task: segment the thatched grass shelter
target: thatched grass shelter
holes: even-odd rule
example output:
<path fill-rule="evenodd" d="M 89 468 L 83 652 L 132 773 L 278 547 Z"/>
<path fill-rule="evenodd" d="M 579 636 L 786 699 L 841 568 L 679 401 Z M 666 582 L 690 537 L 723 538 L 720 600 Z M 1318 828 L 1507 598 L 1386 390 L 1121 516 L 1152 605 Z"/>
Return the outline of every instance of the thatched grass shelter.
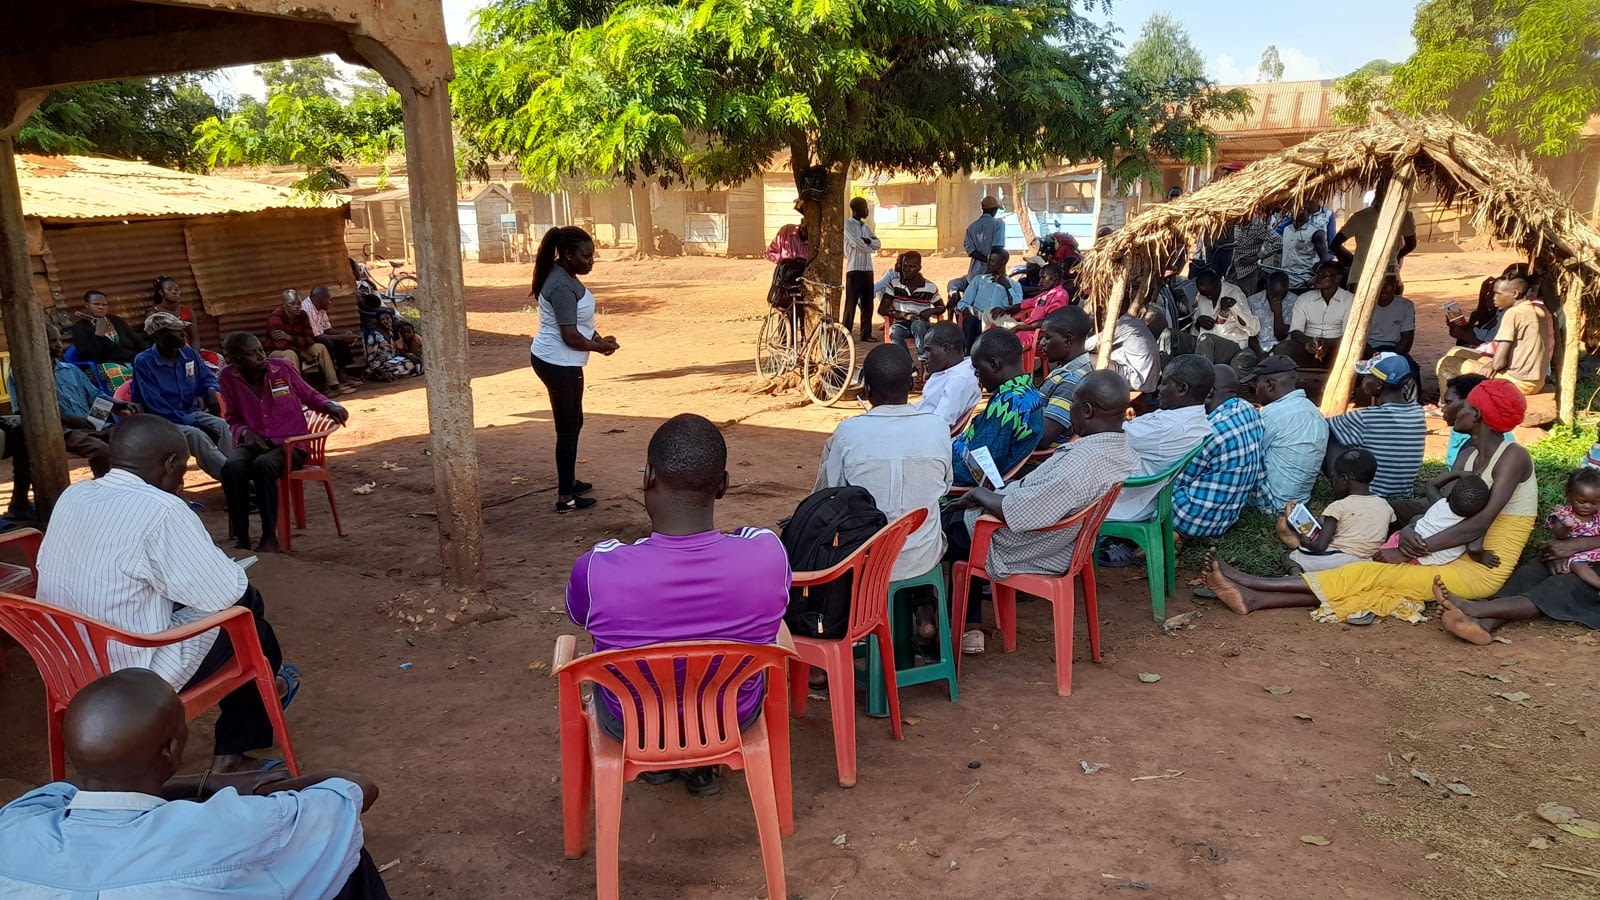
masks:
<path fill-rule="evenodd" d="M 1078 278 L 1094 298 L 1110 298 L 1112 309 L 1139 312 L 1158 294 L 1161 268 L 1183 242 L 1213 237 L 1257 214 L 1291 210 L 1303 202 L 1320 200 L 1342 189 L 1394 179 L 1401 189 L 1388 191 L 1399 210 L 1415 178 L 1429 185 L 1445 205 L 1459 210 L 1493 239 L 1521 248 L 1544 277 L 1541 292 L 1547 303 L 1565 310 L 1567 337 L 1562 359 L 1559 405 L 1563 421 L 1572 421 L 1578 344 L 1586 317 L 1600 312 L 1600 232 L 1586 222 L 1525 158 L 1445 117 L 1407 119 L 1387 112 L 1375 123 L 1332 131 L 1247 167 L 1176 201 L 1147 207 L 1119 230 L 1101 240 L 1089 251 Z M 1349 389 L 1349 362 L 1343 353 L 1329 383 L 1329 396 Z M 1369 260 L 1387 259 L 1387 251 L 1367 254 Z M 1364 288 L 1378 279 L 1362 279 Z"/>

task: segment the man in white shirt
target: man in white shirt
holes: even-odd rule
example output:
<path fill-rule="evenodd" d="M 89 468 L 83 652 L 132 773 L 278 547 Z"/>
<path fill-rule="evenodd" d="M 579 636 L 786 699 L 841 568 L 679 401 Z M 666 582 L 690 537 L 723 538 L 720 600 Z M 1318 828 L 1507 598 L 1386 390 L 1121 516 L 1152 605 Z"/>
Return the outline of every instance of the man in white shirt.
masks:
<path fill-rule="evenodd" d="M 908 537 L 893 570 L 892 579 L 898 581 L 923 575 L 938 565 L 944 551 L 939 502 L 952 486 L 953 473 L 948 424 L 935 414 L 912 407 L 907 403 L 914 367 L 909 354 L 902 345 L 886 344 L 871 350 L 863 365 L 863 398 L 871 405 L 868 412 L 840 423 L 825 444 L 814 490 L 850 485 L 866 488 L 891 522 L 918 507 L 927 511 L 926 521 Z"/>
<path fill-rule="evenodd" d="M 342 369 L 350 367 L 353 362 L 353 348 L 362 345 L 362 336 L 356 332 L 333 328 L 328 310 L 332 294 L 327 286 L 320 285 L 311 290 L 308 296 L 301 301 L 302 308 L 308 317 L 317 342 L 327 347 L 335 362 Z"/>
<path fill-rule="evenodd" d="M 1325 262 L 1318 266 L 1313 276 L 1313 289 L 1300 295 L 1296 300 L 1291 317 L 1289 339 L 1282 342 L 1275 348 L 1275 352 L 1290 357 L 1298 366 L 1321 369 L 1329 367 L 1336 358 L 1354 296 L 1342 288 L 1343 268 L 1336 262 Z"/>
<path fill-rule="evenodd" d="M 872 341 L 871 324 L 873 292 L 874 253 L 881 248 L 881 242 L 873 233 L 867 221 L 870 211 L 868 201 L 860 196 L 850 200 L 851 216 L 844 224 L 845 278 L 843 304 L 843 324 L 847 332 L 851 331 L 857 310 L 861 316 L 860 339 L 864 342 Z"/>
<path fill-rule="evenodd" d="M 199 519 L 178 495 L 188 466 L 189 448 L 178 426 L 151 414 L 125 417 L 111 432 L 111 469 L 103 478 L 72 484 L 61 494 L 39 552 L 37 598 L 131 633 L 151 634 L 192 622 L 238 604 L 251 609 L 264 655 L 278 676 L 278 687 L 285 706 L 298 690 L 298 670 L 284 665 L 276 636 L 263 617 L 263 597 L 249 584 L 244 570 L 217 547 Z M 112 670 L 133 667 L 152 669 L 178 691 L 218 670 L 233 657 L 229 638 L 214 630 L 177 644 L 154 648 L 133 648 L 112 644 L 107 652 Z M 215 734 L 213 772 L 235 771 L 250 762 L 247 752 L 273 746 L 274 732 L 255 685 L 247 685 L 222 698 Z"/>
<path fill-rule="evenodd" d="M 1214 364 L 1198 354 L 1185 354 L 1173 358 L 1161 373 L 1157 394 L 1160 408 L 1130 420 L 1124 427 L 1129 448 L 1136 456 L 1134 472 L 1128 477 L 1142 477 L 1157 474 L 1171 468 L 1214 433 L 1204 405 L 1215 382 Z M 1114 521 L 1143 521 L 1155 515 L 1157 497 L 1163 485 L 1152 485 L 1139 488 L 1123 489 L 1107 517 Z"/>
<path fill-rule="evenodd" d="M 1160 353 L 1156 337 L 1144 320 L 1130 315 L 1123 315 L 1118 320 L 1113 333 L 1113 348 L 1110 355 L 1110 368 L 1118 372 L 1136 393 L 1148 394 L 1156 389 L 1160 371 Z M 1085 345 L 1086 351 L 1096 352 L 1099 336 L 1099 331 L 1091 335 Z"/>
<path fill-rule="evenodd" d="M 924 338 L 928 376 L 923 388 L 921 400 L 914 407 L 920 411 L 932 412 L 942 420 L 953 434 L 957 426 L 965 422 L 972 411 L 983 399 L 983 390 L 965 350 L 965 336 L 960 327 L 949 321 L 934 324 Z"/>
<path fill-rule="evenodd" d="M 1274 271 L 1265 278 L 1265 289 L 1247 298 L 1247 305 L 1259 324 L 1256 339 L 1250 342 L 1249 347 L 1256 355 L 1258 359 L 1273 351 L 1280 342 L 1287 339 L 1294 305 L 1297 298 L 1289 289 L 1289 277 L 1281 271 Z"/>
<path fill-rule="evenodd" d="M 1195 352 L 1216 364 L 1230 364 L 1237 355 L 1248 349 L 1250 339 L 1258 335 L 1260 323 L 1250 309 L 1247 298 L 1237 286 L 1224 283 L 1219 275 L 1207 269 L 1201 269 L 1194 278 L 1197 294 L 1196 324 L 1199 338 Z"/>

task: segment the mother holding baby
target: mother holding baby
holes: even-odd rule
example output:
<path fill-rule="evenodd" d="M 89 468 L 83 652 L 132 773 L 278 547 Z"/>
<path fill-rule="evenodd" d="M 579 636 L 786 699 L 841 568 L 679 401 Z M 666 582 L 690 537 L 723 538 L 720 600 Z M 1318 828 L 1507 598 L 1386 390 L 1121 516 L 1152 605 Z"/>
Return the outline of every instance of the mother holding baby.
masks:
<path fill-rule="evenodd" d="M 1428 598 L 1442 602 L 1446 627 L 1464 639 L 1488 641 L 1487 629 L 1462 610 L 1458 597 L 1491 598 L 1505 585 L 1530 536 L 1537 515 L 1538 493 L 1532 458 L 1524 447 L 1505 440 L 1505 434 L 1523 422 L 1527 400 L 1510 382 L 1489 379 L 1471 390 L 1452 427 L 1469 437 L 1449 472 L 1434 481 L 1443 490 L 1463 474 L 1475 474 L 1490 486 L 1489 502 L 1481 511 L 1436 534 L 1422 539 L 1410 524 L 1400 530 L 1398 547 L 1380 550 L 1374 560 L 1288 578 L 1252 577 L 1209 555 L 1202 575 L 1205 582 L 1231 610 L 1244 615 L 1262 609 L 1316 607 L 1315 618 L 1334 622 L 1373 614 L 1418 622 Z M 1414 561 L 1436 551 L 1465 546 L 1481 538 L 1486 552 L 1481 563 L 1468 553 L 1443 566 L 1420 566 Z"/>

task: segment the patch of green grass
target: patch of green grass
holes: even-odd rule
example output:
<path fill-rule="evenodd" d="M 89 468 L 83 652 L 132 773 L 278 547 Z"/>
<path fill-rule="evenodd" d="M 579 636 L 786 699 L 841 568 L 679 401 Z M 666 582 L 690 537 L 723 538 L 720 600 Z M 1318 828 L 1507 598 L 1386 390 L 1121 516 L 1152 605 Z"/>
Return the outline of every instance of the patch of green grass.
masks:
<path fill-rule="evenodd" d="M 1288 575 L 1286 555 L 1287 550 L 1275 534 L 1276 518 L 1248 506 L 1234 527 L 1221 537 L 1187 542 L 1179 557 L 1180 567 L 1200 569 L 1207 547 L 1217 547 L 1220 558 L 1251 574 L 1264 577 Z M 1567 474 L 1581 464 L 1596 439 L 1596 427 L 1592 425 L 1566 426 L 1557 425 L 1544 438 L 1529 447 L 1539 487 L 1539 518 L 1524 554 L 1524 560 L 1531 557 L 1539 544 L 1548 540 L 1549 536 L 1543 525 L 1543 517 L 1553 508 L 1565 502 L 1564 490 Z M 1312 509 L 1322 509 L 1332 498 L 1326 479 L 1318 478 L 1311 500 Z M 1418 476 L 1425 481 L 1443 473 L 1447 467 L 1441 459 L 1426 459 Z M 1579 398 L 1588 396 L 1580 390 Z"/>

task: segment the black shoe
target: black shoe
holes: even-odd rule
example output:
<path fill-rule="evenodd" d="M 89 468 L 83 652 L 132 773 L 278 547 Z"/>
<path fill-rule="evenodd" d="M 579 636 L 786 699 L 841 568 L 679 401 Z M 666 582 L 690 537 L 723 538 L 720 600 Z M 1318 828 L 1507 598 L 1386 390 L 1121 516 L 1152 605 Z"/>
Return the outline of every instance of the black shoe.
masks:
<path fill-rule="evenodd" d="M 576 495 L 589 494 L 593 489 L 593 485 L 587 482 L 579 481 L 575 481 L 572 485 L 570 493 Z"/>
<path fill-rule="evenodd" d="M 657 786 L 667 784 L 677 779 L 678 775 L 677 770 L 663 770 L 659 771 L 647 771 L 638 776 L 638 781 L 645 784 Z"/>
<path fill-rule="evenodd" d="M 716 770 L 714 766 L 708 766 L 679 770 L 677 774 L 683 780 L 689 793 L 694 796 L 710 796 L 720 793 L 720 786 L 716 778 Z"/>
<path fill-rule="evenodd" d="M 596 505 L 598 501 L 592 498 L 575 496 L 564 502 L 558 501 L 555 505 L 556 512 L 561 513 L 577 510 L 581 510 L 590 508 Z"/>

